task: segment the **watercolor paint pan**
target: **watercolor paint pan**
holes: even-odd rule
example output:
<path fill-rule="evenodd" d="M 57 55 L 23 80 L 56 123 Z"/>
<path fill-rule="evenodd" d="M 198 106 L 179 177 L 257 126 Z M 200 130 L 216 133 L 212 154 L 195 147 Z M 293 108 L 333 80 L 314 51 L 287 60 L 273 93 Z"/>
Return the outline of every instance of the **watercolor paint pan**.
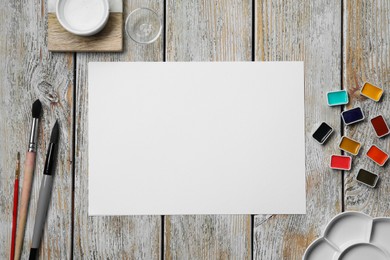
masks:
<path fill-rule="evenodd" d="M 327 102 L 329 106 L 335 106 L 348 104 L 349 100 L 348 94 L 346 90 L 338 90 L 340 91 L 335 91 L 327 92 Z"/>
<path fill-rule="evenodd" d="M 380 138 L 385 136 L 389 134 L 390 132 L 390 130 L 386 122 L 386 121 L 382 115 L 378 115 L 370 120 L 372 126 L 375 132 L 377 137 Z"/>
<path fill-rule="evenodd" d="M 362 121 L 366 118 L 365 117 L 361 108 L 360 107 L 356 107 L 349 110 L 343 111 L 341 114 L 341 116 L 345 125 L 349 125 L 354 124 L 358 122 Z"/>
<path fill-rule="evenodd" d="M 339 143 L 339 147 L 340 149 L 353 155 L 357 155 L 358 154 L 362 144 L 357 141 L 345 136 L 343 136 L 340 141 Z"/>
<path fill-rule="evenodd" d="M 385 164 L 389 157 L 389 155 L 375 145 L 372 145 L 367 152 L 366 155 L 368 157 L 380 166 L 382 166 Z"/>
<path fill-rule="evenodd" d="M 315 140 L 321 144 L 324 144 L 329 137 L 333 132 L 333 128 L 324 122 L 321 123 L 321 124 L 313 134 L 312 136 Z"/>
<path fill-rule="evenodd" d="M 362 95 L 377 102 L 381 99 L 383 92 L 384 92 L 383 89 L 376 86 L 370 83 L 366 82 L 363 86 L 360 91 L 361 95 Z"/>
<path fill-rule="evenodd" d="M 330 167 L 331 169 L 340 170 L 344 170 L 348 171 L 351 170 L 352 160 L 353 159 L 349 156 L 339 155 L 331 155 L 330 162 Z"/>
<path fill-rule="evenodd" d="M 356 181 L 357 181 L 372 188 L 374 188 L 376 185 L 378 181 L 379 177 L 378 175 L 363 169 L 360 169 L 356 176 Z"/>

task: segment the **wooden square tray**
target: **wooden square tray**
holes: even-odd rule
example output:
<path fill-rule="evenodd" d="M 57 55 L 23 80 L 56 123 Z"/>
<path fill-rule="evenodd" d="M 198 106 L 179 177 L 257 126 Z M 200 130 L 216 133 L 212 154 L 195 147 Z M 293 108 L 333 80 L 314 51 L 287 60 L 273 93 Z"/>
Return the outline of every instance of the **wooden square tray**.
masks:
<path fill-rule="evenodd" d="M 56 18 L 55 8 L 57 0 L 49 0 L 48 23 L 48 47 L 49 51 L 58 52 L 121 52 L 123 48 L 123 9 L 122 0 L 109 0 L 110 8 L 110 15 L 107 24 L 103 30 L 97 34 L 92 36 L 77 36 L 65 30 Z"/>

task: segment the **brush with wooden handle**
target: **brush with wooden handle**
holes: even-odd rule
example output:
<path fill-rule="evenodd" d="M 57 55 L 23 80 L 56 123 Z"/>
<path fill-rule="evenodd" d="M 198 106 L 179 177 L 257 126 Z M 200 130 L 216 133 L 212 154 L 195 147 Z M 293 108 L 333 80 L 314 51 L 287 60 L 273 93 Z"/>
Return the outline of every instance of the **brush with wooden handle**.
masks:
<path fill-rule="evenodd" d="M 23 180 L 22 190 L 20 204 L 18 224 L 17 232 L 16 237 L 15 256 L 14 260 L 19 260 L 21 256 L 27 217 L 30 198 L 31 189 L 33 176 L 35 165 L 35 161 L 37 148 L 38 134 L 38 126 L 40 114 L 41 114 L 42 106 L 40 101 L 36 100 L 32 106 L 32 116 L 33 118 L 30 135 L 28 152 L 27 152 L 26 156 Z"/>

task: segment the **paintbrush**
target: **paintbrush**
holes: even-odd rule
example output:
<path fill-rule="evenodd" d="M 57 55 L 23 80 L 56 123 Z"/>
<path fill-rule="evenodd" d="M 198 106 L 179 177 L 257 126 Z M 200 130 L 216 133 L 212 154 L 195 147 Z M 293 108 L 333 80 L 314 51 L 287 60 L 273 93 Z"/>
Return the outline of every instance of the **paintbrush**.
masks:
<path fill-rule="evenodd" d="M 32 181 L 35 165 L 35 161 L 37 148 L 38 134 L 38 127 L 39 119 L 42 109 L 41 101 L 37 100 L 32 104 L 32 122 L 28 150 L 26 156 L 24 173 L 20 208 L 17 233 L 16 238 L 15 255 L 14 259 L 19 260 L 21 256 L 23 242 L 28 211 L 30 196 Z"/>
<path fill-rule="evenodd" d="M 18 201 L 19 186 L 20 166 L 20 154 L 18 151 L 17 156 L 17 160 L 15 174 L 14 188 L 13 207 L 12 232 L 11 243 L 11 245 L 10 260 L 14 260 L 15 248 L 16 229 L 17 223 Z"/>
<path fill-rule="evenodd" d="M 51 132 L 50 142 L 48 147 L 41 185 L 38 198 L 37 209 L 33 234 L 30 253 L 29 260 L 35 260 L 38 256 L 38 252 L 43 232 L 46 219 L 52 191 L 53 181 L 56 163 L 57 155 L 56 157 L 57 151 L 59 135 L 59 126 L 57 120 Z"/>

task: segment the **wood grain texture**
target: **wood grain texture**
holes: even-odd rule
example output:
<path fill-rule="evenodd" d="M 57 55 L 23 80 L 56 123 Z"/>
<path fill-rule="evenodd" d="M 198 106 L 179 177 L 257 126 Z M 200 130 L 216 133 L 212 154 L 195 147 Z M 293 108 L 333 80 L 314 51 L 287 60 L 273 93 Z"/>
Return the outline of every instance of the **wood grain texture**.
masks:
<path fill-rule="evenodd" d="M 124 40 L 124 53 L 100 54 L 95 53 L 85 54 L 77 54 L 76 87 L 76 128 L 75 183 L 74 232 L 74 259 L 160 259 L 161 235 L 161 217 L 157 216 L 112 217 L 108 216 L 102 217 L 96 216 L 92 217 L 88 216 L 88 105 L 87 65 L 91 61 L 163 61 L 163 40 L 162 36 L 154 44 L 141 45 L 134 42 L 126 36 Z M 163 0 L 124 0 L 124 12 L 125 16 L 137 7 L 147 7 L 158 12 L 161 17 L 163 16 Z M 131 75 L 129 75 L 129 84 L 131 84 Z"/>
<path fill-rule="evenodd" d="M 167 26 L 166 53 L 167 61 L 250 61 L 252 52 L 252 1 L 231 0 L 223 1 L 214 0 L 210 1 L 198 1 L 194 0 L 182 1 L 167 0 Z M 166 216 L 164 228 L 164 254 L 166 259 L 251 259 L 251 216 L 247 215 L 197 215 L 195 216 Z"/>
<path fill-rule="evenodd" d="M 352 126 L 344 127 L 345 134 L 364 143 L 354 163 L 353 170 L 345 175 L 344 183 L 345 195 L 345 210 L 358 210 L 373 216 L 390 216 L 390 202 L 388 198 L 390 190 L 389 162 L 383 168 L 377 165 L 365 156 L 371 144 L 377 145 L 388 153 L 390 152 L 390 141 L 389 137 L 378 139 L 370 125 L 369 119 L 381 113 L 390 124 L 390 97 L 389 93 L 390 87 L 390 2 L 385 0 L 373 1 L 365 1 L 355 0 L 351 1 L 344 1 L 344 48 L 343 87 L 349 91 L 350 100 L 347 109 L 361 105 L 367 119 L 363 122 Z M 372 189 L 357 183 L 355 177 L 360 167 L 379 174 L 380 180 L 376 189 Z M 360 95 L 360 88 L 366 80 L 386 90 L 380 103 L 375 102 Z"/>
<path fill-rule="evenodd" d="M 331 153 L 340 153 L 336 146 L 340 136 L 340 107 L 328 108 L 325 99 L 326 91 L 340 89 L 341 85 L 349 92 L 351 101 L 346 109 L 361 105 L 368 118 L 381 113 L 390 121 L 389 91 L 390 87 L 390 2 L 386 0 L 369 1 L 357 0 L 340 1 L 332 0 L 306 1 L 282 0 L 255 0 L 255 52 L 257 60 L 305 60 L 306 132 L 307 215 L 257 215 L 254 220 L 254 244 L 251 245 L 251 216 L 165 216 L 163 235 L 161 218 L 152 216 L 122 217 L 88 217 L 88 110 L 87 65 L 89 61 L 163 61 L 164 41 L 162 37 L 152 45 L 138 45 L 124 35 L 123 53 L 85 53 L 76 55 L 77 66 L 72 54 L 48 52 L 47 1 L 0 1 L 0 4 L 0 131 L 0 259 L 9 259 L 11 233 L 13 180 L 16 152 L 21 151 L 22 172 L 30 127 L 32 102 L 38 98 L 42 101 L 44 113 L 41 123 L 37 160 L 22 258 L 27 259 L 32 235 L 39 189 L 50 132 L 55 120 L 59 119 L 61 128 L 59 161 L 54 182 L 53 193 L 40 253 L 41 259 L 71 259 L 72 177 L 73 160 L 72 155 L 73 134 L 76 134 L 74 194 L 74 259 L 161 259 L 162 235 L 164 240 L 164 256 L 168 259 L 249 259 L 252 252 L 255 259 L 300 259 L 305 249 L 321 232 L 328 221 L 342 210 L 342 174 L 328 169 L 328 158 Z M 252 60 L 252 0 L 201 1 L 191 0 L 181 1 L 167 0 L 166 59 L 170 61 L 215 61 Z M 390 203 L 387 198 L 390 192 L 389 163 L 382 169 L 364 156 L 371 142 L 390 152 L 390 137 L 376 140 L 367 120 L 359 125 L 342 128 L 345 134 L 364 142 L 364 147 L 354 161 L 353 171 L 344 173 L 344 201 L 346 210 L 359 210 L 374 216 L 390 216 Z M 373 190 L 356 183 L 354 177 L 360 167 L 380 173 L 381 179 L 378 188 Z M 124 20 L 129 12 L 138 7 L 149 7 L 163 16 L 164 0 L 124 0 Z M 318 144 L 309 136 L 322 120 L 330 124 L 337 130 L 325 147 Z M 376 103 L 360 96 L 358 90 L 366 80 L 386 89 L 382 102 Z M 341 22 L 341 9 L 344 13 L 343 28 Z M 73 117 L 73 104 L 75 98 L 75 117 Z M 76 123 L 73 133 L 73 119 Z M 343 49 L 341 40 L 343 29 Z"/>
<path fill-rule="evenodd" d="M 40 259 L 70 259 L 71 245 L 72 176 L 71 172 L 72 164 L 72 116 L 73 94 L 73 56 L 68 54 L 54 54 L 48 53 L 46 31 L 46 2 L 22 0 L 18 1 L 0 1 L 0 57 L 1 61 L 0 66 L 0 134 L 1 138 L 0 147 L 0 231 L 0 259 L 9 259 L 9 249 L 11 234 L 12 198 L 12 179 L 14 168 L 16 151 L 21 151 L 22 172 L 27 149 L 31 120 L 31 110 L 32 104 L 38 97 L 41 101 L 43 108 L 42 119 L 40 123 L 38 151 L 31 195 L 30 205 L 25 235 L 22 259 L 27 259 L 30 247 L 38 197 L 48 142 L 49 142 L 51 129 L 58 118 L 61 129 L 59 147 L 59 158 L 54 179 L 53 191 L 40 251 Z"/>
<path fill-rule="evenodd" d="M 318 237 L 329 220 L 342 210 L 342 176 L 339 171 L 333 171 L 329 169 L 329 156 L 333 153 L 340 154 L 336 144 L 340 135 L 340 107 L 331 108 L 326 105 L 326 91 L 340 89 L 341 78 L 340 74 L 341 66 L 341 6 L 340 1 L 334 0 L 308 1 L 280 0 L 256 0 L 256 59 L 265 61 L 292 60 L 303 60 L 305 64 L 305 111 L 306 149 L 306 169 L 307 215 L 261 215 L 255 216 L 254 231 L 254 259 L 301 259 L 305 249 L 312 241 Z M 325 146 L 320 145 L 310 136 L 322 121 L 324 121 L 333 126 L 336 131 Z"/>
<path fill-rule="evenodd" d="M 251 217 L 246 215 L 188 215 L 184 216 L 166 216 L 165 221 L 165 228 L 164 232 L 165 236 L 165 245 L 164 249 L 165 255 L 165 259 L 250 259 L 251 255 Z"/>
<path fill-rule="evenodd" d="M 252 53 L 252 1 L 248 0 L 231 0 L 221 1 L 217 0 L 205 1 L 191 0 L 181 1 L 167 0 L 167 11 L 166 24 L 167 22 L 166 57 L 167 61 L 250 61 Z"/>
<path fill-rule="evenodd" d="M 58 21 L 55 13 L 48 13 L 48 47 L 50 51 L 61 52 L 117 52 L 122 51 L 123 43 L 123 14 L 111 12 L 106 25 L 101 32 L 95 35 L 87 37 L 75 35 L 65 30 Z"/>

